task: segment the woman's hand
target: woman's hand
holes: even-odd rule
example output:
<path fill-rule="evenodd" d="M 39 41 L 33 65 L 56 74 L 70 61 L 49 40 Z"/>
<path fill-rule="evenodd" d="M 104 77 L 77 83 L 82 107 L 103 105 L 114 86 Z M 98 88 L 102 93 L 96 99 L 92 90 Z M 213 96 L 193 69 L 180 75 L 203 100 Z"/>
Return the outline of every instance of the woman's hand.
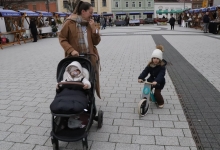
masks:
<path fill-rule="evenodd" d="M 142 79 L 138 79 L 138 83 L 143 83 L 143 80 Z"/>
<path fill-rule="evenodd" d="M 71 55 L 76 57 L 79 56 L 79 53 L 75 50 L 71 52 Z"/>
<path fill-rule="evenodd" d="M 87 84 L 85 84 L 83 88 L 84 89 L 88 89 L 89 85 Z"/>
<path fill-rule="evenodd" d="M 153 84 L 151 85 L 155 85 L 154 86 L 158 83 L 155 81 L 151 83 Z"/>
<path fill-rule="evenodd" d="M 96 30 L 98 30 L 95 25 L 95 23 L 93 19 L 90 19 L 89 23 L 92 29 L 93 34 L 94 33 L 98 33 L 98 31 Z"/>

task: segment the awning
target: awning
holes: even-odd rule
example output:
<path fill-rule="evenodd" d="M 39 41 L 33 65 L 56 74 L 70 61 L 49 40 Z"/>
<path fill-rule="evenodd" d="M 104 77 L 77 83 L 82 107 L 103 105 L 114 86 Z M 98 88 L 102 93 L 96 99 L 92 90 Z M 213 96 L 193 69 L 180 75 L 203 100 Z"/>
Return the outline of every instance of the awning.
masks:
<path fill-rule="evenodd" d="M 37 13 L 32 11 L 26 10 L 19 10 L 19 12 L 24 13 L 26 13 L 27 16 L 32 16 L 30 17 L 39 16 L 39 13 Z"/>
<path fill-rule="evenodd" d="M 93 14 L 94 18 L 95 17 L 101 16 L 98 14 Z"/>
<path fill-rule="evenodd" d="M 40 11 L 35 11 L 38 13 L 43 15 L 43 17 L 52 17 L 54 15 L 50 12 Z"/>
<path fill-rule="evenodd" d="M 168 12 L 172 14 L 174 13 L 177 13 L 176 10 L 172 10 Z"/>
<path fill-rule="evenodd" d="M 202 13 L 203 12 L 207 12 L 207 8 L 201 8 Z"/>
<path fill-rule="evenodd" d="M 150 11 L 148 12 L 143 12 L 143 14 L 154 14 L 154 12 Z"/>
<path fill-rule="evenodd" d="M 193 13 L 195 11 L 192 9 L 188 11 L 190 12 L 188 13 Z"/>
<path fill-rule="evenodd" d="M 184 11 L 182 10 L 176 10 L 175 9 L 176 13 L 182 13 Z"/>
<path fill-rule="evenodd" d="M 14 17 L 12 16 L 17 17 L 22 15 L 20 14 L 22 13 L 11 10 L 0 10 L 0 13 L 2 17 Z"/>
<path fill-rule="evenodd" d="M 162 10 L 156 10 L 156 14 L 162 14 Z"/>
<path fill-rule="evenodd" d="M 200 9 L 194 9 L 194 13 L 199 13 L 200 11 Z"/>
<path fill-rule="evenodd" d="M 68 14 L 60 12 L 56 12 L 54 13 L 59 15 L 59 17 L 66 17 Z"/>
<path fill-rule="evenodd" d="M 208 11 L 216 11 L 217 10 L 216 6 L 212 6 L 214 7 L 208 7 Z"/>
<path fill-rule="evenodd" d="M 104 13 L 103 16 L 113 16 L 113 14 L 111 13 Z"/>
<path fill-rule="evenodd" d="M 140 15 L 142 13 L 138 12 L 130 12 L 129 15 Z"/>
<path fill-rule="evenodd" d="M 124 12 L 118 12 L 114 15 L 126 15 L 126 13 Z"/>

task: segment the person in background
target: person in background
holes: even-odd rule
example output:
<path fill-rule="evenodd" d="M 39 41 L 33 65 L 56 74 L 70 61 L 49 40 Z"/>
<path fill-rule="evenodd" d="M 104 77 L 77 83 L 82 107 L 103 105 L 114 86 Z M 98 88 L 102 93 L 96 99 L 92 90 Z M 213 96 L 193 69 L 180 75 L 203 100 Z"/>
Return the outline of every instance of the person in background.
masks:
<path fill-rule="evenodd" d="M 169 21 L 169 22 L 171 26 L 171 31 L 173 29 L 174 30 L 175 21 L 176 21 L 174 17 L 173 16 L 172 14 L 171 17 Z"/>
<path fill-rule="evenodd" d="M 34 40 L 33 42 L 37 42 L 37 37 L 38 33 L 35 21 L 33 18 L 30 20 L 29 30 L 30 28 L 31 32 L 31 33 Z"/>
<path fill-rule="evenodd" d="M 208 33 L 208 28 L 210 20 L 209 16 L 209 12 L 205 12 L 207 13 L 203 16 L 204 29 L 204 33 Z"/>

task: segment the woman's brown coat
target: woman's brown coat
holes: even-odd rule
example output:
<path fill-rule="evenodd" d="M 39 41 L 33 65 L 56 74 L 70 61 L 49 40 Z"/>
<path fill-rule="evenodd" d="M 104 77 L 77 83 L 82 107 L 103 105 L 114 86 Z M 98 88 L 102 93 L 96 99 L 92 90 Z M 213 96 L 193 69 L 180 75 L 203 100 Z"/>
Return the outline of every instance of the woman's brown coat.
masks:
<path fill-rule="evenodd" d="M 78 30 L 76 26 L 76 22 L 72 20 L 67 20 L 64 24 L 62 30 L 60 31 L 59 38 L 60 43 L 64 50 L 65 56 L 66 57 L 71 56 L 72 51 L 76 50 L 77 52 L 81 53 L 80 50 L 78 42 Z M 98 45 L 101 40 L 99 33 L 97 34 L 92 32 L 92 29 L 90 25 L 87 26 L 87 31 L 88 45 L 90 54 L 94 54 L 97 56 L 98 60 L 94 57 L 91 57 L 91 62 L 93 67 L 94 67 L 96 74 L 96 82 L 95 80 L 96 88 L 96 92 L 98 97 L 100 98 L 100 94 L 99 75 L 99 55 L 95 45 Z"/>

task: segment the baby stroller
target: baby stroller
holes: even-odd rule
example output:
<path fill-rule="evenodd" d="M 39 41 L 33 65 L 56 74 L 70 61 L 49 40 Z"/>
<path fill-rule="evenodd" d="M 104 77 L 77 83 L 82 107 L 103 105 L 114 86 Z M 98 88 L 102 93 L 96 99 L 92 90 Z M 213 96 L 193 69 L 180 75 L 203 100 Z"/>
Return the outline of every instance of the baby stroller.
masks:
<path fill-rule="evenodd" d="M 62 89 L 81 89 L 85 92 L 85 94 L 88 99 L 88 101 L 87 108 L 81 109 L 83 110 L 78 110 L 72 114 L 69 112 L 64 114 L 64 113 L 53 112 L 51 107 L 52 118 L 52 122 L 51 141 L 53 146 L 53 150 L 59 150 L 59 139 L 60 141 L 69 142 L 73 142 L 77 141 L 82 140 L 83 150 L 87 150 L 88 149 L 88 145 L 87 138 L 89 130 L 92 125 L 94 120 L 98 122 L 98 128 L 101 128 L 103 123 L 103 114 L 102 110 L 98 110 L 98 115 L 96 116 L 97 111 L 96 109 L 94 91 L 95 93 L 95 72 L 91 65 L 91 62 L 86 58 L 90 57 L 94 57 L 97 55 L 87 54 L 83 54 L 78 57 L 72 57 L 66 58 L 60 61 L 57 68 L 57 81 L 59 86 L 62 86 Z M 87 90 L 82 89 L 84 85 L 80 82 L 61 82 L 63 79 L 63 75 L 65 71 L 65 69 L 72 61 L 78 61 L 81 65 L 82 67 L 87 69 L 89 73 L 89 80 L 91 84 L 91 88 Z M 80 121 L 84 124 L 79 127 L 73 129 L 69 128 L 69 124 L 68 119 L 72 118 L 74 117 L 80 119 L 76 121 Z M 58 94 L 57 92 L 56 97 Z M 72 97 L 75 98 L 77 97 Z"/>

